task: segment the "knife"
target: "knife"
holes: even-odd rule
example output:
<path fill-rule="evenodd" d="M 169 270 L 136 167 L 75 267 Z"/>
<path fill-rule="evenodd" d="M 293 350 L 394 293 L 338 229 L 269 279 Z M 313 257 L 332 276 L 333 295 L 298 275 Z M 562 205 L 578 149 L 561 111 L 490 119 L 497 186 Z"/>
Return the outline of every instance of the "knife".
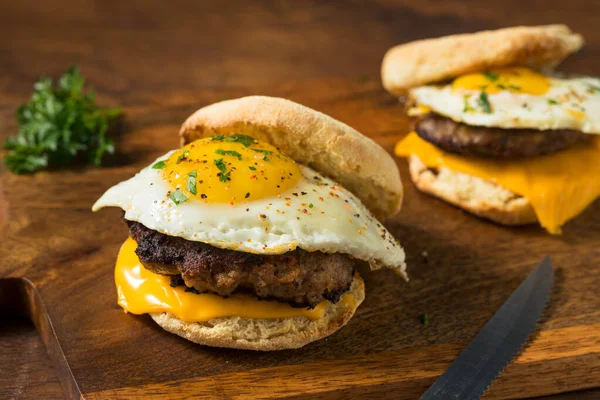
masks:
<path fill-rule="evenodd" d="M 553 268 L 549 257 L 545 257 L 520 285 L 444 373 L 437 380 L 420 398 L 420 400 L 449 399 L 472 400 L 479 399 L 514 357 L 530 335 L 546 306 L 552 286 L 553 276 Z"/>

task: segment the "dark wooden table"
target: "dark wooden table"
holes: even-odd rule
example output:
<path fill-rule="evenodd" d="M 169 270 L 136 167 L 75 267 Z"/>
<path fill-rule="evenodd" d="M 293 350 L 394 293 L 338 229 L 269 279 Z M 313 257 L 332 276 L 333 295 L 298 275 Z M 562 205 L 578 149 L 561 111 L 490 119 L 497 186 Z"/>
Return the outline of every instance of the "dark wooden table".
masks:
<path fill-rule="evenodd" d="M 13 134 L 16 126 L 13 116 L 17 106 L 27 100 L 33 83 L 43 74 L 56 77 L 70 65 L 79 65 L 83 73 L 97 90 L 100 101 L 108 105 L 125 105 L 133 120 L 140 100 L 154 105 L 155 117 L 144 116 L 144 122 L 150 125 L 177 124 L 170 113 L 161 113 L 162 97 L 169 97 L 169 108 L 185 103 L 194 91 L 213 92 L 216 101 L 221 93 L 242 92 L 251 87 L 260 93 L 260 88 L 278 87 L 279 94 L 304 82 L 320 82 L 314 86 L 327 89 L 327 81 L 372 82 L 373 91 L 378 90 L 379 68 L 383 54 L 392 45 L 410 40 L 461 32 L 523 24 L 565 23 L 585 36 L 587 43 L 583 51 L 564 64 L 564 70 L 597 75 L 600 68 L 600 2 L 573 0 L 567 2 L 499 0 L 493 2 L 414 0 L 402 1 L 301 1 L 230 2 L 89 0 L 85 1 L 38 1 L 0 2 L 0 139 Z M 30 324 L 12 316 L 4 316 L 0 322 L 0 398 L 58 398 L 62 391 L 39 337 Z M 6 224 L 20 223 L 27 219 L 27 214 L 11 215 L 3 205 L 6 187 L 0 187 L 0 233 Z M 600 390 L 552 397 L 563 399 L 594 399 L 600 397 Z M 0 258 L 0 270 L 7 267 Z"/>

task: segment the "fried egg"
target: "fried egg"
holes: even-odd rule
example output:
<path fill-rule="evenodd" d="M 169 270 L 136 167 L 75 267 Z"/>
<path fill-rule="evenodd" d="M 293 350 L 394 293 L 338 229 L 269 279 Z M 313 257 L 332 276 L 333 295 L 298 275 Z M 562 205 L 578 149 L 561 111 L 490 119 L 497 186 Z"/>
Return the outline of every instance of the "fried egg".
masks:
<path fill-rule="evenodd" d="M 340 185 L 306 166 L 297 163 L 273 146 L 244 135 L 220 136 L 200 139 L 160 157 L 133 177 L 110 188 L 93 206 L 94 211 L 109 206 L 119 207 L 125 211 L 125 219 L 141 223 L 147 227 L 167 235 L 205 243 L 221 248 L 259 254 L 281 254 L 299 248 L 304 250 L 346 254 L 369 263 L 373 269 L 388 267 L 405 276 L 405 255 L 399 244 L 383 225 L 377 221 L 359 199 Z"/>
<path fill-rule="evenodd" d="M 451 84 L 423 86 L 410 90 L 410 97 L 419 106 L 408 111 L 410 116 L 430 110 L 459 122 L 465 123 L 469 125 L 504 128 L 529 128 L 542 130 L 569 129 L 595 134 L 600 134 L 600 79 L 589 77 L 570 77 L 546 76 L 525 68 L 516 67 L 493 70 L 482 73 L 467 74 L 457 78 Z"/>

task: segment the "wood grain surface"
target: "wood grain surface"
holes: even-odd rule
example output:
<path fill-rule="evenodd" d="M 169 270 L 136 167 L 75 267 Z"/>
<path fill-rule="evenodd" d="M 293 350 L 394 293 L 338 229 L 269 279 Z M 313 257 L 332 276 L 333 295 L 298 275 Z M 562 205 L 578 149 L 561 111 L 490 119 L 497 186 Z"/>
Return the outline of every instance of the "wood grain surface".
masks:
<path fill-rule="evenodd" d="M 551 237 L 537 227 L 507 228 L 484 222 L 416 191 L 408 178 L 405 161 L 398 160 L 407 191 L 402 213 L 385 223 L 406 248 L 411 279 L 407 285 L 385 271 L 364 274 L 368 297 L 348 326 L 328 339 L 298 350 L 267 354 L 199 347 L 161 330 L 146 316 L 125 315 L 117 305 L 112 272 L 117 249 L 128 234 L 117 210 L 90 213 L 91 204 L 107 187 L 127 178 L 161 154 L 178 145 L 176 134 L 180 123 L 198 107 L 226 98 L 258 93 L 286 97 L 334 116 L 378 141 L 388 151 L 407 130 L 407 121 L 395 99 L 381 89 L 378 72 L 382 55 L 390 45 L 418 38 L 511 25 L 563 22 L 585 35 L 588 47 L 565 63 L 564 70 L 592 74 L 600 69 L 600 37 L 596 34 L 600 5 L 578 0 L 569 2 L 569 7 L 556 7 L 547 2 L 497 1 L 493 3 L 421 0 L 402 2 L 230 2 L 121 2 L 113 1 L 1 3 L 0 13 L 0 140 L 16 132 L 14 111 L 29 96 L 31 84 L 42 74 L 59 75 L 69 64 L 79 64 L 104 105 L 122 105 L 126 114 L 115 131 L 118 153 L 104 169 L 80 167 L 17 177 L 0 167 L 0 307 L 2 314 L 30 315 L 70 398 L 159 398 L 204 396 L 220 398 L 298 398 L 309 395 L 315 398 L 416 398 L 437 378 L 545 254 L 551 255 L 557 271 L 550 306 L 530 343 L 491 388 L 486 398 L 523 398 L 593 388 L 600 384 L 600 207 L 597 203 L 567 225 L 563 236 Z M 0 372 L 5 397 L 56 397 L 50 377 L 48 386 L 12 381 Z M 23 349 L 29 335 L 12 320 L 3 320 L 0 340 Z M 45 362 L 37 353 L 17 350 L 20 368 L 34 369 Z M 14 351 L 1 351 L 0 366 L 15 362 Z M 429 314 L 429 326 L 421 325 L 419 315 Z"/>

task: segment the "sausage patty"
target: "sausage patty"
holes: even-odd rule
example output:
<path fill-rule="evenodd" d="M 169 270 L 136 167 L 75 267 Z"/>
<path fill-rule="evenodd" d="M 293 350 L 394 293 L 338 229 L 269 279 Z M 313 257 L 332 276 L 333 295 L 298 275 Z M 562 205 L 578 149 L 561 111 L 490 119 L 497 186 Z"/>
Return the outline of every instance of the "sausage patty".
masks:
<path fill-rule="evenodd" d="M 579 142 L 585 141 L 588 137 L 584 133 L 572 130 L 546 130 L 542 131 L 533 129 L 508 129 L 473 126 L 456 122 L 449 118 L 434 113 L 430 113 L 413 121 L 413 128 L 421 138 L 446 151 L 465 155 L 507 158 L 529 157 L 547 154 L 559 151 Z"/>
<path fill-rule="evenodd" d="M 211 292 L 224 296 L 239 292 L 250 292 L 261 298 L 273 298 L 296 306 L 313 308 L 324 299 L 336 303 L 350 287 L 357 261 L 344 254 L 328 254 L 320 252 L 309 252 L 298 249 L 281 255 L 260 255 L 216 248 L 207 244 L 165 235 L 150 229 L 139 223 L 126 220 L 132 237 L 138 244 L 136 252 L 144 267 L 155 273 L 177 277 L 181 276 L 185 285 L 199 292 Z M 174 285 L 178 284 L 178 279 L 172 279 Z"/>

